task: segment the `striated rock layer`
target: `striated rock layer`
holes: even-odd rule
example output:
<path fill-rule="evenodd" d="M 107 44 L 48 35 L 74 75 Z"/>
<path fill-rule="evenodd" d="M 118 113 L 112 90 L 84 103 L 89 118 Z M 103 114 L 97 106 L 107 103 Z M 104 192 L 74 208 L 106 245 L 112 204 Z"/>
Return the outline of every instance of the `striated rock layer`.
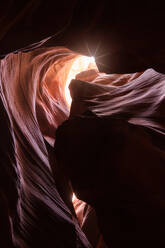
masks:
<path fill-rule="evenodd" d="M 137 233 L 141 235 L 139 240 L 144 240 L 144 231 L 150 226 L 146 240 L 152 241 L 158 247 L 164 247 L 164 235 L 163 231 L 164 215 L 164 137 L 165 128 L 164 115 L 164 75 L 150 69 L 142 73 L 125 74 L 121 75 L 117 74 L 108 75 L 100 72 L 89 64 L 86 68 L 88 70 L 77 75 L 70 85 L 72 99 L 71 112 L 66 95 L 66 84 L 71 69 L 75 61 L 80 55 L 62 47 L 51 47 L 47 48 L 38 48 L 30 51 L 30 48 L 7 55 L 0 63 L 1 73 L 0 80 L 1 147 L 0 145 L 1 162 L 0 166 L 1 174 L 0 205 L 2 218 L 3 234 L 0 240 L 4 247 L 19 247 L 23 248 L 44 247 L 53 247 L 64 248 L 83 247 L 87 248 L 92 247 L 81 229 L 75 214 L 71 200 L 72 196 L 72 189 L 69 182 L 71 180 L 74 191 L 78 194 L 80 199 L 85 201 L 95 208 L 99 221 L 99 226 L 108 245 L 113 247 L 132 247 L 132 242 L 120 243 L 127 241 L 134 240 L 138 241 L 136 234 L 130 235 L 130 227 L 136 223 L 131 221 L 129 213 L 124 216 L 128 221 L 127 227 L 122 223 L 123 232 L 119 231 L 120 218 L 116 220 L 114 216 L 119 216 L 123 218 L 124 214 L 119 211 L 114 215 L 109 211 L 111 205 L 106 204 L 112 194 L 115 201 L 116 191 L 110 190 L 116 187 L 117 182 L 123 185 L 123 195 L 129 201 L 134 194 L 136 186 L 143 194 L 142 198 L 132 198 L 144 203 L 146 208 L 144 216 L 148 213 L 144 228 Z M 64 167 L 69 165 L 71 170 L 74 169 L 75 178 L 71 178 L 69 169 L 67 176 L 57 163 L 53 149 L 56 136 L 56 129 L 69 117 L 69 121 L 60 128 L 59 147 L 55 145 L 58 160 L 63 159 Z M 123 162 L 121 171 L 118 169 L 114 177 L 108 175 L 107 167 L 113 150 L 113 169 L 119 168 L 121 163 L 120 156 Z M 142 225 L 141 211 L 137 215 L 131 214 L 139 218 L 138 231 Z M 119 201 L 114 202 L 113 209 L 120 209 Z M 98 158 L 94 168 L 93 159 L 97 152 Z M 109 182 L 105 191 L 103 181 Z M 115 183 L 115 187 L 110 187 L 111 179 Z M 84 142 L 88 141 L 84 148 L 81 137 L 83 136 Z M 112 223 L 111 228 L 107 228 L 108 223 Z M 127 211 L 127 201 L 126 205 L 122 205 Z M 126 162 L 132 153 L 130 161 Z M 136 210 L 133 204 L 131 210 Z M 102 242 L 97 247 L 103 247 Z M 131 187 L 133 191 L 126 191 Z M 133 181 L 138 183 L 132 186 Z M 112 152 L 108 149 L 110 145 Z M 110 138 L 113 133 L 113 140 Z M 119 155 L 122 150 L 122 157 Z"/>
<path fill-rule="evenodd" d="M 127 74 L 121 75 L 116 74 L 108 75 L 99 73 L 95 73 L 95 77 L 92 81 L 87 77 L 87 73 L 82 73 L 77 75 L 77 79 L 72 81 L 70 85 L 71 95 L 73 100 L 71 108 L 70 118 L 61 125 L 57 130 L 56 136 L 55 151 L 58 163 L 71 181 L 75 193 L 77 197 L 91 205 L 96 211 L 99 226 L 105 241 L 109 247 L 120 248 L 142 247 L 146 248 L 153 247 L 165 247 L 165 194 L 164 189 L 165 167 L 165 126 L 164 109 L 165 105 L 164 101 L 165 95 L 165 75 L 157 72 L 152 69 L 149 69 L 142 73 Z M 85 75 L 88 82 L 81 81 Z"/>
<path fill-rule="evenodd" d="M 0 62 L 1 74 L 0 80 L 1 94 L 1 133 L 2 137 L 1 148 L 1 180 L 7 185 L 2 185 L 1 189 L 6 201 L 2 200 L 2 205 L 7 204 L 9 211 L 9 219 L 4 220 L 7 226 L 7 235 L 12 236 L 13 242 L 16 247 L 59 247 L 91 247 L 87 239 L 81 230 L 77 220 L 72 214 L 73 210 L 68 207 L 60 195 L 57 189 L 59 187 L 58 183 L 66 179 L 60 179 L 60 175 L 54 161 L 54 170 L 52 173 L 50 153 L 54 142 L 56 127 L 69 117 L 69 108 L 65 98 L 65 85 L 68 72 L 77 54 L 59 46 L 58 48 L 41 48 L 27 52 L 12 53 L 8 55 Z M 7 238 L 4 242 L 4 247 L 8 247 Z M 57 176 L 58 180 L 54 180 Z"/>

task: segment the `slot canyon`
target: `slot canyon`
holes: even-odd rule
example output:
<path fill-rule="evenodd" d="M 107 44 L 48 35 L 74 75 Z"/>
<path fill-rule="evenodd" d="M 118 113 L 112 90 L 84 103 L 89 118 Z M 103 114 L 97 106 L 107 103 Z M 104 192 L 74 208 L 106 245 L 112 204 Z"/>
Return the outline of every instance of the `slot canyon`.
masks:
<path fill-rule="evenodd" d="M 9 0 L 2 4 L 0 20 L 0 126 L 1 130 L 0 159 L 0 247 L 7 248 L 116 248 L 165 248 L 165 116 L 165 50 L 164 13 L 161 1 L 110 1 L 90 1 L 74 0 L 68 1 L 32 0 L 19 3 Z"/>

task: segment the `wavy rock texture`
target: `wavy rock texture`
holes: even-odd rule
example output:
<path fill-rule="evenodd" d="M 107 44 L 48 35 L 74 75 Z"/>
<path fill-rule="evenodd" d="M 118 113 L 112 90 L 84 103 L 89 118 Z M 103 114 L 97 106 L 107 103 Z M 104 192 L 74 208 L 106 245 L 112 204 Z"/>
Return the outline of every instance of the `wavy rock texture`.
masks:
<path fill-rule="evenodd" d="M 1 72 L 0 82 L 1 92 L 1 131 L 2 135 L 1 150 L 1 190 L 0 194 L 2 201 L 1 208 L 5 213 L 1 215 L 6 217 L 5 232 L 10 239 L 3 237 L 4 247 L 13 247 L 11 239 L 15 246 L 23 248 L 44 247 L 92 247 L 78 224 L 71 201 L 71 189 L 65 177 L 56 164 L 53 149 L 57 127 L 69 117 L 80 115 L 89 110 L 99 117 L 104 118 L 112 116 L 116 119 L 123 119 L 133 125 L 145 127 L 151 136 L 154 147 L 164 153 L 164 75 L 150 69 L 142 73 L 108 75 L 93 69 L 78 74 L 71 84 L 70 88 L 73 101 L 71 111 L 66 101 L 65 86 L 70 69 L 78 54 L 62 47 L 38 48 L 28 52 L 31 47 L 23 52 L 12 53 L 8 55 L 0 62 Z M 76 130 L 72 129 L 73 135 Z M 64 148 L 67 148 L 64 141 Z M 87 125 L 87 130 L 91 127 Z M 88 203 L 88 198 L 84 198 Z"/>
<path fill-rule="evenodd" d="M 164 188 L 165 166 L 165 120 L 164 116 L 165 80 L 165 75 L 157 72 L 152 69 L 149 69 L 142 73 L 127 74 L 121 75 L 116 74 L 108 75 L 100 73 L 93 73 L 94 79 L 91 81 L 91 76 L 87 79 L 89 72 L 77 75 L 77 79 L 71 82 L 70 88 L 73 101 L 69 120 L 65 121 L 57 130 L 56 135 L 55 151 L 57 160 L 72 183 L 73 189 L 78 198 L 88 203 L 96 210 L 99 226 L 108 247 L 122 248 L 141 247 L 147 248 L 152 247 L 159 247 L 163 248 L 165 245 L 165 216 L 164 212 L 165 206 Z M 83 82 L 83 78 L 90 82 Z"/>
<path fill-rule="evenodd" d="M 1 72 L 1 99 L 2 103 L 1 120 L 1 131 L 3 136 L 1 150 L 2 163 L 1 165 L 3 173 L 7 170 L 7 187 L 2 186 L 2 190 L 8 202 L 8 206 L 12 225 L 12 233 L 14 244 L 18 247 L 59 247 L 91 247 L 88 241 L 78 225 L 78 222 L 62 199 L 57 189 L 58 183 L 54 181 L 54 177 L 52 172 L 47 150 L 46 143 L 50 147 L 54 141 L 56 128 L 60 124 L 69 116 L 69 109 L 64 96 L 64 89 L 67 75 L 72 61 L 77 55 L 67 49 L 58 47 L 46 49 L 42 48 L 27 52 L 19 52 L 15 54 L 11 53 L 0 62 Z M 45 73 L 49 70 L 49 74 Z"/>

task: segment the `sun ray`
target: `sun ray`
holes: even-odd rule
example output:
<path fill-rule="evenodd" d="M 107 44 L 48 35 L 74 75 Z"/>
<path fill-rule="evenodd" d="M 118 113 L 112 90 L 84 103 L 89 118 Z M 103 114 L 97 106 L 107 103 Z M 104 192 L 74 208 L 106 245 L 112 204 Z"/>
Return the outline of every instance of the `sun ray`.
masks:
<path fill-rule="evenodd" d="M 96 55 L 100 46 L 101 42 L 100 40 L 97 45 L 94 53 L 94 57 L 96 57 Z"/>
<path fill-rule="evenodd" d="M 85 44 L 89 55 L 91 58 L 93 56 L 90 50 L 87 42 L 85 40 Z"/>
<path fill-rule="evenodd" d="M 100 58 L 105 57 L 111 54 L 112 53 L 107 53 L 97 56 L 95 56 L 96 59 Z"/>

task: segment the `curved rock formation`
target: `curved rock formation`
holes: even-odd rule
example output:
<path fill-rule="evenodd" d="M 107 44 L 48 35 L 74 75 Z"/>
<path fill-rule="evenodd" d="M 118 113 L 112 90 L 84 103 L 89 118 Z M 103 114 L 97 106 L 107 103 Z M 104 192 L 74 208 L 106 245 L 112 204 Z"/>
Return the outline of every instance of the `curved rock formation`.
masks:
<path fill-rule="evenodd" d="M 149 69 L 143 73 L 124 75 L 109 75 L 101 74 L 91 82 L 86 82 L 73 80 L 70 85 L 71 93 L 73 101 L 69 120 L 65 121 L 58 129 L 56 134 L 55 153 L 59 164 L 71 182 L 75 193 L 77 197 L 91 205 L 96 210 L 96 214 L 98 218 L 99 226 L 108 247 L 131 247 L 159 247 L 163 248 L 165 245 L 165 216 L 164 212 L 165 206 L 164 189 L 165 165 L 165 121 L 164 117 L 165 75 L 157 72 L 152 69 Z"/>
<path fill-rule="evenodd" d="M 51 147 L 53 147 L 56 129 L 69 115 L 69 109 L 65 95 L 65 86 L 67 77 L 73 61 L 79 55 L 61 47 L 57 48 L 42 48 L 27 52 L 19 52 L 15 54 L 11 53 L 0 62 L 1 72 L 1 100 L 3 104 L 1 114 L 1 131 L 3 136 L 1 150 L 2 157 L 1 170 L 2 183 L 5 176 L 7 183 L 1 187 L 7 201 L 11 219 L 11 228 L 14 245 L 21 247 L 91 247 L 91 246 L 80 228 L 78 222 L 72 213 L 74 209 L 69 209 L 66 203 L 69 199 L 62 199 L 57 189 L 61 188 L 61 194 L 64 194 L 62 189 L 65 185 L 65 191 L 70 192 L 69 187 L 55 164 L 51 169 L 52 164 L 51 155 Z M 1 203 L 5 204 L 3 198 Z M 6 223 L 10 221 L 6 218 Z M 62 179 L 65 184 L 63 186 Z"/>
<path fill-rule="evenodd" d="M 163 229 L 164 217 L 164 196 L 163 192 L 164 180 L 164 88 L 164 75 L 151 69 L 142 72 L 130 74 L 110 74 L 100 73 L 92 59 L 86 58 L 87 62 L 79 64 L 77 59 L 81 58 L 81 55 L 63 47 L 41 47 L 32 50 L 28 49 L 7 55 L 0 63 L 1 71 L 0 83 L 1 91 L 1 131 L 2 135 L 1 150 L 1 210 L 6 231 L 2 241 L 5 247 L 66 247 L 92 247 L 82 230 L 76 217 L 71 200 L 73 191 L 69 182 L 71 178 L 73 188 L 80 198 L 95 208 L 101 231 L 108 246 L 117 247 L 142 246 L 142 239 L 146 247 L 157 242 L 157 247 L 164 247 Z M 71 110 L 67 101 L 66 86 L 72 77 L 72 72 L 75 78 L 70 85 L 72 100 Z M 107 199 L 107 195 L 113 195 L 115 215 L 111 214 L 108 204 L 103 204 Z M 129 227 L 136 227 L 130 216 L 130 210 L 134 217 L 138 218 L 138 232 L 133 232 Z M 112 159 L 114 177 L 108 172 L 109 156 L 113 150 Z M 57 162 L 53 149 L 56 136 L 56 128 L 63 123 L 65 123 L 59 128 L 56 146 Z M 62 166 L 67 167 L 71 162 L 71 166 L 65 175 L 59 164 L 62 157 Z M 121 190 L 117 186 L 122 184 L 122 193 L 116 202 L 117 192 Z M 82 68 L 78 70 L 72 68 L 78 64 Z M 84 226 L 84 232 L 88 235 L 88 228 Z M 101 245 L 97 243 L 98 247 L 104 247 L 101 240 Z M 121 202 L 125 204 L 121 211 Z M 128 211 L 128 202 L 132 204 Z M 111 232 L 109 232 L 109 223 L 111 223 Z M 121 216 L 118 220 L 113 216 Z M 109 182 L 106 188 L 104 182 Z M 103 182 L 100 187 L 98 181 Z M 147 216 L 145 220 L 141 216 Z M 122 232 L 118 229 L 122 226 Z M 146 237 L 144 233 L 147 228 Z M 69 118 L 68 122 L 63 122 Z M 140 206 L 143 201 L 144 206 Z M 147 210 L 143 210 L 146 205 Z M 101 162 L 104 166 L 100 167 Z M 73 173 L 73 177 L 69 173 Z"/>

